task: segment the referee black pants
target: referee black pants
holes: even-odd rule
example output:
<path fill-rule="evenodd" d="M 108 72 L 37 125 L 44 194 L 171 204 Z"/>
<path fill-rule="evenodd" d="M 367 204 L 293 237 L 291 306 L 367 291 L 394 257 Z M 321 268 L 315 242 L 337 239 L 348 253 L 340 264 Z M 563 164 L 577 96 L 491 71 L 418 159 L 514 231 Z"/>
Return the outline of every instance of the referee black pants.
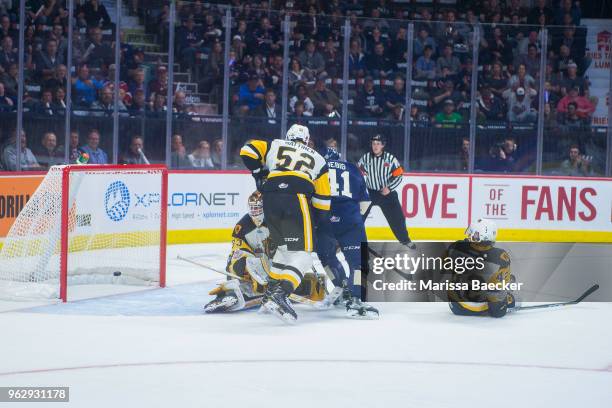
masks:
<path fill-rule="evenodd" d="M 386 196 L 375 190 L 368 189 L 369 195 L 372 202 L 372 206 L 376 205 L 380 207 L 389 225 L 397 240 L 402 243 L 405 243 L 409 241 L 409 236 L 406 228 L 405 219 L 398 196 L 397 191 L 392 191 Z"/>

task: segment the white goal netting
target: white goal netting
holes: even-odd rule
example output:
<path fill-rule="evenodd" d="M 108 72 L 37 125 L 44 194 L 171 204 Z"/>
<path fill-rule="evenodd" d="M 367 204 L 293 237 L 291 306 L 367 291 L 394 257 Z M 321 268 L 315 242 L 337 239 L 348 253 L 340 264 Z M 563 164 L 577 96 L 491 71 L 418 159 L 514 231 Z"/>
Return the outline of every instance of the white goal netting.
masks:
<path fill-rule="evenodd" d="M 39 187 L 20 213 L 11 228 L 0 251 L 0 298 L 20 299 L 59 298 L 61 291 L 62 227 L 62 198 L 68 192 L 67 218 L 67 251 L 63 254 L 67 259 L 67 284 L 160 284 L 160 262 L 162 197 L 162 168 L 140 169 L 114 166 L 107 169 L 97 167 L 90 170 L 85 166 L 54 166 L 49 171 Z M 67 184 L 63 185 L 62 178 L 65 168 L 69 173 Z"/>

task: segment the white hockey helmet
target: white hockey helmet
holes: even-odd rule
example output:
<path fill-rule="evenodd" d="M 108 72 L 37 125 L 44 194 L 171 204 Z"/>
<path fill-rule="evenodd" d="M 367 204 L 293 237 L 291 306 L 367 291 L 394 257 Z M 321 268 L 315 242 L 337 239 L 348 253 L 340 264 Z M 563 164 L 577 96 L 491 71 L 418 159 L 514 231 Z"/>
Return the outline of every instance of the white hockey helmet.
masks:
<path fill-rule="evenodd" d="M 261 226 L 264 220 L 263 202 L 262 195 L 259 191 L 255 191 L 248 197 L 249 214 L 254 223 L 257 227 Z"/>
<path fill-rule="evenodd" d="M 286 134 L 286 140 L 295 141 L 299 141 L 307 145 L 310 138 L 309 129 L 305 126 L 297 124 L 293 124 L 289 129 Z"/>
<path fill-rule="evenodd" d="M 497 228 L 495 222 L 485 219 L 478 219 L 477 221 L 473 221 L 466 230 L 465 233 L 469 241 L 473 242 L 490 243 L 492 244 L 496 242 Z"/>

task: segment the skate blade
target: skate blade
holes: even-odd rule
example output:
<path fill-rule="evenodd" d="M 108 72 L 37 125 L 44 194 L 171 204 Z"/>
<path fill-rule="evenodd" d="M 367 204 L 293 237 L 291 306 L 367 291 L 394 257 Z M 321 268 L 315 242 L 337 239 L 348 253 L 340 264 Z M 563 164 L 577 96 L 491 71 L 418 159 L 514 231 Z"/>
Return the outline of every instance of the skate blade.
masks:
<path fill-rule="evenodd" d="M 335 303 L 341 295 L 342 293 L 342 288 L 336 287 L 326 297 L 315 306 L 318 309 L 329 309 L 333 307 L 334 307 Z"/>
<path fill-rule="evenodd" d="M 277 305 L 273 302 L 264 302 L 258 312 L 261 314 L 269 314 L 273 315 L 281 320 L 286 323 L 294 324 L 298 320 L 290 314 L 286 313 L 282 313 Z"/>

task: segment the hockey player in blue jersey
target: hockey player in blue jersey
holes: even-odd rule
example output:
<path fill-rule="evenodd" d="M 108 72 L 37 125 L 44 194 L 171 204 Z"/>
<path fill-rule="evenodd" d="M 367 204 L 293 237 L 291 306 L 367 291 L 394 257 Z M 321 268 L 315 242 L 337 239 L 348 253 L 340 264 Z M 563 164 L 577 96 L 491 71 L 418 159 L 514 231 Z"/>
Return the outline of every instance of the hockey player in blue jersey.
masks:
<path fill-rule="evenodd" d="M 333 282 L 336 287 L 334 292 L 340 295 L 335 303 L 345 305 L 349 317 L 377 317 L 379 313 L 375 308 L 361 301 L 361 243 L 367 241 L 363 217 L 369 205 L 370 201 L 364 179 L 358 168 L 353 164 L 345 161 L 341 161 L 339 153 L 333 148 L 327 148 L 324 156 L 327 161 L 329 172 L 331 195 L 331 207 L 329 219 L 319 223 L 317 230 L 317 252 L 322 264 L 330 270 L 333 275 Z M 336 257 L 336 243 L 340 246 L 350 270 L 348 280 L 342 265 Z"/>

